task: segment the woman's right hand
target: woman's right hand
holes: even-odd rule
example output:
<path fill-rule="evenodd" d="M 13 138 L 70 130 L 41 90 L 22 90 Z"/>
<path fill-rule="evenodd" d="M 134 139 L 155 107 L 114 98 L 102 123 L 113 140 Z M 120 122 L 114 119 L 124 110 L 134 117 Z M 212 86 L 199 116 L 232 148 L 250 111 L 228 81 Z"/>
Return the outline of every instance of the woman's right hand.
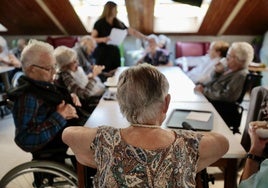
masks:
<path fill-rule="evenodd" d="M 78 118 L 78 116 L 76 110 L 72 105 L 64 103 L 66 102 L 64 101 L 62 101 L 57 107 L 57 112 L 63 116 L 66 120 L 74 118 Z"/>
<path fill-rule="evenodd" d="M 256 155 L 261 156 L 262 156 L 262 154 L 263 150 L 268 142 L 268 139 L 263 139 L 259 137 L 256 133 L 256 130 L 261 126 L 268 123 L 265 121 L 252 121 L 254 122 L 250 122 L 248 132 L 250 136 L 251 140 L 251 145 L 250 152 Z"/>
<path fill-rule="evenodd" d="M 106 43 L 111 40 L 109 36 L 107 37 L 103 37 L 102 40 L 103 43 Z"/>

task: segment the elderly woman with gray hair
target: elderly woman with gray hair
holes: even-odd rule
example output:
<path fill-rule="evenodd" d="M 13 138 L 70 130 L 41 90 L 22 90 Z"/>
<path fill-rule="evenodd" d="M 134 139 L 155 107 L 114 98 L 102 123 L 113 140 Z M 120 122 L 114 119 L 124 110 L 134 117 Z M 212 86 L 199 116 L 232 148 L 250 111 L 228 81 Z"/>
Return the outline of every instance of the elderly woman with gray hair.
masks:
<path fill-rule="evenodd" d="M 86 75 L 82 68 L 79 64 L 77 58 L 77 54 L 75 50 L 71 48 L 64 46 L 60 46 L 55 49 L 54 54 L 56 60 L 57 70 L 56 81 L 60 83 L 65 85 L 70 93 L 75 93 L 79 98 L 81 102 L 83 107 L 87 110 L 92 111 L 98 102 L 99 98 L 102 96 L 105 91 L 105 86 L 97 76 L 97 75 L 101 73 L 104 68 L 103 66 L 94 66 L 93 72 L 88 75 Z"/>
<path fill-rule="evenodd" d="M 196 183 L 195 181 L 196 173 L 200 171 L 219 159 L 223 155 L 227 152 L 229 146 L 228 141 L 225 137 L 219 134 L 210 132 L 203 133 L 184 130 L 170 130 L 161 128 L 161 125 L 165 118 L 169 106 L 170 96 L 168 93 L 169 88 L 169 84 L 165 76 L 157 70 L 154 66 L 146 64 L 141 64 L 129 68 L 120 75 L 117 92 L 117 97 L 121 112 L 126 117 L 129 122 L 129 127 L 121 129 L 108 126 L 101 126 L 97 128 L 81 127 L 70 127 L 64 130 L 63 137 L 63 141 L 70 146 L 79 162 L 83 164 L 98 169 L 93 182 L 95 187 L 195 187 Z"/>
<path fill-rule="evenodd" d="M 253 47 L 249 43 L 245 42 L 234 42 L 228 50 L 227 55 L 227 68 L 219 67 L 215 67 L 215 72 L 213 73 L 211 81 L 204 85 L 199 84 L 195 88 L 195 90 L 201 92 L 211 101 L 215 101 L 234 102 L 238 99 L 241 94 L 246 77 L 248 73 L 247 67 L 249 63 L 253 60 L 253 56 L 254 52 Z"/>

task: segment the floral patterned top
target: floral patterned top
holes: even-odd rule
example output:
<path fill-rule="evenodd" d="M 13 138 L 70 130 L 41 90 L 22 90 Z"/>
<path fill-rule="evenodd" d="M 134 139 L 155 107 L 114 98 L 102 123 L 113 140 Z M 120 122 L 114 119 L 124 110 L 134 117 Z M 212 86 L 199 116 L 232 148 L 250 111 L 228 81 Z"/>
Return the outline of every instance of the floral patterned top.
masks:
<path fill-rule="evenodd" d="M 150 188 L 148 187 L 161 188 L 165 187 L 172 188 L 183 188 L 185 187 L 190 188 L 195 187 L 196 183 L 195 180 L 197 168 L 197 163 L 199 158 L 198 149 L 202 135 L 199 133 L 183 130 L 174 130 L 176 139 L 171 145 L 166 148 L 154 150 L 149 150 L 143 149 L 130 145 L 123 140 L 120 133 L 120 129 L 105 126 L 101 126 L 98 130 L 95 138 L 90 148 L 94 151 L 94 155 L 97 166 L 97 172 L 94 178 L 94 187 L 109 187 L 113 188 L 118 187 L 122 188 L 133 187 Z"/>

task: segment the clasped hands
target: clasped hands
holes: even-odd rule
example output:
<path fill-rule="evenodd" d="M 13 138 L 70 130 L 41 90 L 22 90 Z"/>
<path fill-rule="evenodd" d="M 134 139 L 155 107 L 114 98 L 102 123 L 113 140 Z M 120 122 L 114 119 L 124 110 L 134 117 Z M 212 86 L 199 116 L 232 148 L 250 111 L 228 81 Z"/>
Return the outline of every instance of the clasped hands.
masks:
<path fill-rule="evenodd" d="M 75 107 L 70 104 L 67 103 L 63 100 L 57 107 L 57 112 L 60 114 L 66 119 L 78 118 L 77 112 L 75 108 Z M 80 101 L 77 95 L 73 93 L 71 95 L 73 102 L 75 106 L 82 106 Z"/>

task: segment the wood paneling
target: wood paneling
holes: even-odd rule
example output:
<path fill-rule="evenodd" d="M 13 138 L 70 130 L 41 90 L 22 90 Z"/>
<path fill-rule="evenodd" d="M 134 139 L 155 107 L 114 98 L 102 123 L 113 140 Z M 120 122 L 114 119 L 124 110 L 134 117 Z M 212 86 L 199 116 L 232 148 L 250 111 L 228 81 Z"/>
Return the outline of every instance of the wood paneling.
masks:
<path fill-rule="evenodd" d="M 268 1 L 266 0 L 247 0 L 245 4 L 237 15 L 224 34 L 227 35 L 261 35 L 265 33 L 268 29 Z"/>
<path fill-rule="evenodd" d="M 72 6 L 68 0 L 46 0 L 44 1 L 47 6 L 59 21 L 65 29 L 69 35 L 83 35 L 88 34 L 80 19 L 74 10 Z"/>
<path fill-rule="evenodd" d="M 0 21 L 8 30 L 8 32 L 0 32 L 0 35 L 85 35 L 87 32 L 81 21 L 68 0 L 0 0 Z M 268 29 L 268 0 L 212 0 L 211 4 L 198 32 L 196 33 L 171 33 L 177 35 L 206 35 L 217 36 L 219 33 L 223 35 L 263 35 Z M 146 34 L 150 34 L 153 33 L 154 23 L 154 10 L 155 0 L 125 0 L 128 13 L 130 26 Z M 237 4 L 242 2 L 244 4 L 235 17 L 231 20 L 230 24 L 226 24 L 226 21 L 232 13 Z M 52 19 L 37 2 L 44 4 L 44 5 L 58 22 Z"/>
<path fill-rule="evenodd" d="M 236 4 L 239 0 L 212 0 L 212 1 L 206 15 L 205 16 L 203 21 L 198 32 L 199 35 L 217 35 L 224 23 L 227 19 L 229 15 L 232 11 Z"/>
<path fill-rule="evenodd" d="M 36 2 L 35 0 L 1 0 L 0 5 L 0 21 L 4 26 L 8 28 L 8 35 L 18 35 L 22 34 L 31 35 L 39 34 L 37 35 L 56 34 L 61 34 L 60 30 L 56 26 L 50 19 L 47 15 Z M 5 32 L 1 34 L 6 34 Z"/>
<path fill-rule="evenodd" d="M 155 0 L 125 0 L 126 7 L 127 9 L 130 26 L 138 30 L 143 33 L 148 34 L 154 33 L 153 32 L 154 10 Z"/>

